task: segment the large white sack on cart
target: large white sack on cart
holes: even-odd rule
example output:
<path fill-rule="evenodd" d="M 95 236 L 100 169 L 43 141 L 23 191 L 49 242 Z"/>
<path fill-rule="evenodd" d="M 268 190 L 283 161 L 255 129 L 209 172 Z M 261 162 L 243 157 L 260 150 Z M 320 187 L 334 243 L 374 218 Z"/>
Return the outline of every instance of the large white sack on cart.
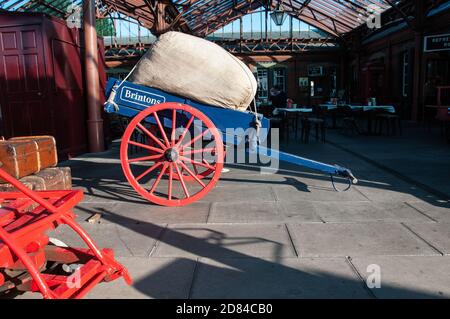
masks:
<path fill-rule="evenodd" d="M 149 51 L 144 55 L 131 75 L 130 80 L 134 83 L 155 88 L 196 101 L 207 104 L 221 107 L 245 111 L 253 100 L 257 89 L 257 83 L 255 77 L 245 64 L 219 46 L 209 41 L 179 32 L 169 32 L 160 36 Z"/>

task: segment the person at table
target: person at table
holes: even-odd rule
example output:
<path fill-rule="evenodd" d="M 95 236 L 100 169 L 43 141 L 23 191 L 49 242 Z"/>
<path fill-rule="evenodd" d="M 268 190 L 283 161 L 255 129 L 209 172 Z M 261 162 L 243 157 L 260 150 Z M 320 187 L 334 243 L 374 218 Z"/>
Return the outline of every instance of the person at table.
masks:
<path fill-rule="evenodd" d="M 275 86 L 270 89 L 269 99 L 272 103 L 272 107 L 275 109 L 276 108 L 286 108 L 287 106 L 287 95 L 279 86 Z"/>

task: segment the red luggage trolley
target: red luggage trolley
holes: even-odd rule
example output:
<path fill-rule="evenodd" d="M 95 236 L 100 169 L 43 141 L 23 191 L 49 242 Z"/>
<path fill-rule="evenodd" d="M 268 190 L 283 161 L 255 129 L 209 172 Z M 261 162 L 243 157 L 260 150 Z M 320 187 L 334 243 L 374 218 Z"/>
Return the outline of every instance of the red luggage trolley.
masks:
<path fill-rule="evenodd" d="M 0 192 L 0 293 L 15 290 L 22 292 L 28 291 L 41 293 L 45 299 L 83 298 L 97 283 L 104 281 L 111 281 L 123 276 L 128 285 L 133 283 L 125 267 L 115 261 L 112 249 L 99 249 L 90 237 L 75 220 L 75 216 L 72 210 L 83 198 L 83 194 L 81 190 L 45 191 L 33 192 L 0 168 L 0 178 L 15 186 L 20 192 Z M 88 249 L 61 247 L 51 244 L 47 232 L 63 224 L 67 225 L 80 236 L 87 245 Z M 72 265 L 76 268 L 70 275 L 61 270 L 62 265 Z"/>

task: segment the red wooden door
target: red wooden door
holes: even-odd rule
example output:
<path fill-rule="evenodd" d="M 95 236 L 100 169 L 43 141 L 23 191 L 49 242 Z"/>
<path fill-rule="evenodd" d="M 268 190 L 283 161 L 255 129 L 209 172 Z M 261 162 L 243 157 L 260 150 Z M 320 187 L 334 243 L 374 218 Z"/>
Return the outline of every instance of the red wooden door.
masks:
<path fill-rule="evenodd" d="M 43 49 L 43 41 L 39 25 L 30 26 L 10 27 L 0 27 L 0 104 L 3 121 L 3 134 L 8 137 L 15 136 L 49 134 L 53 133 L 51 117 L 52 112 L 51 105 L 47 103 L 48 95 L 48 90 L 45 71 L 45 64 Z"/>

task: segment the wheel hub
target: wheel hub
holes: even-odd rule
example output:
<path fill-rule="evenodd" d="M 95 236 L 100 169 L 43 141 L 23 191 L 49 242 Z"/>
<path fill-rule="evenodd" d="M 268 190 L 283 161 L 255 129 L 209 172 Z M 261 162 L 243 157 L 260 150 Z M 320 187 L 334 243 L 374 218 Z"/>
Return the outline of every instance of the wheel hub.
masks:
<path fill-rule="evenodd" d="M 179 155 L 178 151 L 174 148 L 170 148 L 165 151 L 164 155 L 167 161 L 172 162 L 178 161 Z"/>

